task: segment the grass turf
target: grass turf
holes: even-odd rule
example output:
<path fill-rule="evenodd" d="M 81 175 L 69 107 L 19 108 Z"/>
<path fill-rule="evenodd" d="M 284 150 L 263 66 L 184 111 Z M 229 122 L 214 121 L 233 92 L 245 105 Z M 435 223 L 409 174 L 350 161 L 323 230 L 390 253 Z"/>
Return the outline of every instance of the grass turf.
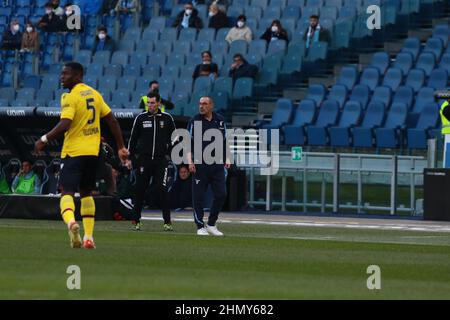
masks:
<path fill-rule="evenodd" d="M 195 236 L 193 223 L 177 222 L 173 233 L 164 233 L 160 222 L 145 222 L 143 232 L 131 232 L 129 222 L 97 222 L 95 235 L 97 250 L 70 249 L 64 223 L 54 221 L 0 220 L 0 299 L 303 299 L 307 298 L 316 299 L 450 299 L 450 234 L 415 232 L 364 230 L 253 225 L 223 224 L 219 226 L 227 236 L 222 238 Z M 366 286 L 368 265 L 381 266 L 382 290 L 368 290 Z M 68 290 L 65 283 L 70 275 L 65 272 L 70 265 L 78 265 L 81 269 L 81 290 Z"/>

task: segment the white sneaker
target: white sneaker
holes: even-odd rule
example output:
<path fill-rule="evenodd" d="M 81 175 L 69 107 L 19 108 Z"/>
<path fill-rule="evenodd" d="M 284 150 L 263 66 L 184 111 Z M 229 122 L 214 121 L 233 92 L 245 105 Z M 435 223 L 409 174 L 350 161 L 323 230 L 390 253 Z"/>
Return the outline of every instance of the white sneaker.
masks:
<path fill-rule="evenodd" d="M 206 228 L 208 233 L 215 236 L 223 236 L 224 234 L 218 230 L 216 226 L 209 226 L 209 224 Z"/>
<path fill-rule="evenodd" d="M 197 230 L 197 235 L 204 236 L 208 236 L 209 234 L 206 228 L 204 227 Z"/>

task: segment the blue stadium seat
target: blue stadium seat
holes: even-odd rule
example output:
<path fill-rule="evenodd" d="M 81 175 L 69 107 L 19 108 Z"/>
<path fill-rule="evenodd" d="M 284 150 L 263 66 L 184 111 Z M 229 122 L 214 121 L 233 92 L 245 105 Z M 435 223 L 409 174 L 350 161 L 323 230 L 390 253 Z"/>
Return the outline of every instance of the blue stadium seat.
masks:
<path fill-rule="evenodd" d="M 256 40 L 252 40 L 249 45 L 248 52 L 248 54 L 253 54 L 257 53 L 261 54 L 265 54 L 267 49 L 267 41 L 266 41 L 262 39 L 258 39 Z"/>
<path fill-rule="evenodd" d="M 246 6 L 245 9 L 245 14 L 247 18 L 254 18 L 258 20 L 262 18 L 263 10 L 261 7 L 257 6 Z"/>
<path fill-rule="evenodd" d="M 23 85 L 23 87 L 26 88 L 33 88 L 37 91 L 40 87 L 41 83 L 41 77 L 39 76 L 29 76 L 24 80 Z"/>
<path fill-rule="evenodd" d="M 192 41 L 190 42 L 197 40 L 197 29 L 193 28 L 185 28 L 187 29 L 182 29 L 179 34 L 178 40 L 181 41 Z"/>
<path fill-rule="evenodd" d="M 149 59 L 148 57 L 149 64 L 155 64 L 162 67 L 163 66 L 166 64 L 167 57 L 165 53 L 161 52 L 157 52 L 149 54 Z"/>
<path fill-rule="evenodd" d="M 47 74 L 43 76 L 41 86 L 40 88 L 43 90 L 55 90 L 59 88 L 60 82 L 59 75 L 55 74 Z"/>
<path fill-rule="evenodd" d="M 280 19 L 281 15 L 281 7 L 277 6 L 272 6 L 272 5 L 270 6 L 264 10 L 263 14 L 263 18 L 267 19 L 278 20 Z"/>
<path fill-rule="evenodd" d="M 281 69 L 282 61 L 284 54 L 280 53 L 276 53 L 278 54 L 267 55 L 263 60 L 263 68 L 274 72 L 276 71 L 277 72 Z"/>
<path fill-rule="evenodd" d="M 36 100 L 39 100 L 44 101 L 47 103 L 52 100 L 54 100 L 54 95 L 53 90 L 44 90 L 40 89 L 42 90 L 37 91 L 36 96 Z"/>
<path fill-rule="evenodd" d="M 16 100 L 23 100 L 28 102 L 32 102 L 35 98 L 35 94 L 36 90 L 33 88 L 22 88 L 17 91 L 17 95 Z"/>
<path fill-rule="evenodd" d="M 271 41 L 269 44 L 267 52 L 268 55 L 275 53 L 281 52 L 284 54 L 286 50 L 287 46 L 287 42 L 284 40 L 278 40 L 274 41 Z"/>
<path fill-rule="evenodd" d="M 97 51 L 94 55 L 92 60 L 92 64 L 99 64 L 105 66 L 109 64 L 110 62 L 111 56 L 111 52 L 109 51 Z"/>
<path fill-rule="evenodd" d="M 413 57 L 411 53 L 407 52 L 402 52 L 397 55 L 397 56 L 395 61 L 393 65 L 393 67 L 398 68 L 402 71 L 403 75 L 407 75 L 412 67 L 413 65 Z"/>
<path fill-rule="evenodd" d="M 234 86 L 232 99 L 240 99 L 252 97 L 253 93 L 253 84 L 254 80 L 251 78 L 244 77 L 242 78 L 238 78 L 235 83 Z"/>
<path fill-rule="evenodd" d="M 380 74 L 384 75 L 390 63 L 390 59 L 389 55 L 385 52 L 377 52 L 379 53 L 375 53 L 372 59 L 371 63 L 371 67 L 377 68 Z"/>
<path fill-rule="evenodd" d="M 201 28 L 198 34 L 198 38 L 196 39 L 200 40 L 212 42 L 215 40 L 216 34 L 216 30 L 212 28 L 203 28 L 202 30 Z"/>
<path fill-rule="evenodd" d="M 313 62 L 317 60 L 324 60 L 327 58 L 328 50 L 328 43 L 324 42 L 317 42 L 312 44 L 312 45 L 309 49 L 306 57 L 306 61 Z"/>
<path fill-rule="evenodd" d="M 130 93 L 128 90 L 124 90 L 120 89 L 112 93 L 112 100 L 113 104 L 111 106 L 113 109 L 115 105 L 117 105 L 121 107 L 125 107 L 125 106 L 129 105 L 130 101 Z"/>
<path fill-rule="evenodd" d="M 388 109 L 390 105 L 392 96 L 392 91 L 390 87 L 386 86 L 378 86 L 374 91 L 374 93 L 371 99 L 371 103 L 376 102 L 383 103 L 383 104 L 387 110 Z"/>
<path fill-rule="evenodd" d="M 386 121 L 383 127 L 375 129 L 376 145 L 379 148 L 396 148 L 402 146 L 402 140 L 403 136 L 402 132 L 405 128 L 406 119 L 408 113 L 406 104 L 402 103 L 395 103 L 394 101 L 387 116 Z"/>
<path fill-rule="evenodd" d="M 128 63 L 129 56 L 128 52 L 122 51 L 115 51 L 112 56 L 111 59 L 111 64 L 121 64 L 122 66 L 126 66 Z"/>
<path fill-rule="evenodd" d="M 96 75 L 86 75 L 83 80 L 84 80 L 84 83 L 91 87 L 96 88 L 98 87 L 98 78 L 100 78 Z"/>
<path fill-rule="evenodd" d="M 439 68 L 443 68 L 444 69 L 450 74 L 450 53 L 444 53 L 439 64 Z M 450 46 L 449 47 L 450 49 Z"/>
<path fill-rule="evenodd" d="M 196 92 L 204 92 L 204 94 L 210 93 L 212 86 L 213 83 L 210 78 L 205 76 L 201 76 L 197 78 L 196 77 L 194 84 L 193 91 Z"/>
<path fill-rule="evenodd" d="M 149 28 L 156 30 L 161 30 L 165 29 L 166 23 L 166 18 L 162 16 L 158 16 L 160 17 L 153 17 L 150 21 L 150 23 L 148 27 Z"/>
<path fill-rule="evenodd" d="M 305 55 L 306 49 L 306 45 L 304 41 L 302 40 L 294 40 L 290 42 L 288 46 L 288 54 L 297 54 L 302 57 L 306 56 Z"/>
<path fill-rule="evenodd" d="M 311 85 L 309 86 L 307 96 L 304 98 L 315 101 L 316 105 L 319 106 L 321 105 L 323 100 L 324 100 L 327 93 L 327 90 L 324 85 L 320 84 L 314 84 L 316 85 Z"/>
<path fill-rule="evenodd" d="M 430 75 L 427 86 L 433 88 L 437 90 L 442 90 L 446 88 L 448 83 L 449 76 L 448 71 L 442 68 L 438 68 L 433 70 Z"/>
<path fill-rule="evenodd" d="M 284 126 L 283 130 L 284 134 L 284 141 L 286 145 L 305 145 L 305 126 L 313 123 L 315 117 L 316 109 L 316 105 L 314 100 L 303 99 L 299 104 L 295 112 L 294 118 L 291 124 Z"/>
<path fill-rule="evenodd" d="M 243 40 L 236 40 L 232 42 L 229 49 L 229 55 L 233 55 L 239 53 L 245 56 L 247 53 L 248 48 L 248 44 L 247 41 Z"/>
<path fill-rule="evenodd" d="M 337 102 L 332 100 L 325 100 L 319 110 L 318 118 L 315 124 L 311 126 L 308 126 L 306 132 L 307 132 L 308 142 L 309 145 L 317 145 L 324 146 L 328 144 L 329 140 L 327 132 L 327 129 L 331 126 L 335 125 L 337 121 L 339 113 L 339 106 Z"/>
<path fill-rule="evenodd" d="M 363 121 L 359 127 L 355 127 L 352 132 L 353 138 L 353 146 L 356 147 L 369 148 L 373 146 L 373 130 L 378 127 L 382 125 L 385 115 L 385 108 L 383 104 L 375 102 L 370 104 L 369 105 L 365 114 Z"/>
<path fill-rule="evenodd" d="M 361 118 L 362 110 L 360 103 L 355 101 L 348 101 L 345 105 L 341 117 L 337 126 L 335 127 L 330 127 L 329 129 L 330 145 L 336 147 L 347 147 L 351 145 L 350 134 L 350 129 L 358 125 Z"/>
<path fill-rule="evenodd" d="M 366 107 L 369 101 L 370 94 L 370 90 L 368 86 L 363 84 L 359 84 L 354 87 L 351 94 L 349 98 L 349 100 L 354 101 L 359 101 L 363 109 L 366 109 Z"/>
<path fill-rule="evenodd" d="M 300 72 L 302 67 L 302 63 L 303 59 L 302 56 L 297 53 L 293 52 L 295 53 L 289 53 L 284 57 L 282 66 L 280 72 L 282 74 L 290 74 L 294 72 Z"/>
<path fill-rule="evenodd" d="M 175 80 L 175 84 L 174 89 L 175 92 L 180 92 L 184 91 L 188 93 L 190 93 L 192 90 L 193 85 L 193 81 L 192 77 L 189 77 L 185 78 L 180 78 Z"/>
<path fill-rule="evenodd" d="M 175 66 L 182 67 L 185 65 L 186 59 L 185 54 L 184 54 L 181 52 L 177 53 L 174 53 L 169 56 L 166 65 L 166 67 L 171 66 Z"/>
<path fill-rule="evenodd" d="M 16 91 L 11 87 L 3 87 L 5 88 L 0 88 L 0 99 L 4 99 L 9 102 L 15 100 L 16 95 Z"/>
<path fill-rule="evenodd" d="M 408 75 L 406 79 L 405 85 L 410 86 L 414 91 L 416 93 L 424 86 L 426 75 L 425 77 L 425 72 L 421 69 L 413 69 L 411 70 L 410 70 Z"/>
<path fill-rule="evenodd" d="M 127 90 L 131 92 L 135 90 L 136 84 L 136 77 L 132 76 L 123 76 L 118 79 L 118 88 L 121 89 Z"/>
<path fill-rule="evenodd" d="M 230 77 L 220 77 L 215 80 L 214 85 L 213 91 L 219 91 L 226 92 L 229 96 L 230 97 L 232 96 L 233 84 L 232 78 Z"/>
<path fill-rule="evenodd" d="M 161 69 L 160 65 L 155 63 L 156 64 L 150 64 L 144 67 L 142 72 L 143 76 L 150 78 L 152 80 L 158 79 L 161 75 Z M 138 84 L 139 86 L 139 83 Z"/>
<path fill-rule="evenodd" d="M 338 79 L 336 83 L 338 84 L 342 84 L 346 86 L 348 90 L 352 90 L 358 80 L 358 71 L 355 67 L 351 66 L 347 66 L 342 68 Z"/>
<path fill-rule="evenodd" d="M 402 73 L 401 69 L 395 68 L 389 68 L 387 71 L 383 81 L 382 85 L 391 88 L 392 91 L 396 91 L 399 86 L 401 85 L 403 77 L 403 73 Z"/>
<path fill-rule="evenodd" d="M 277 101 L 275 109 L 273 112 L 271 122 L 267 124 L 263 124 L 262 127 L 264 129 L 280 129 L 284 125 L 290 122 L 293 115 L 294 110 L 292 102 L 290 99 L 281 98 Z"/>
<path fill-rule="evenodd" d="M 412 88 L 408 86 L 400 86 L 396 91 L 393 100 L 393 104 L 400 103 L 402 103 L 406 105 L 408 109 L 412 108 L 414 97 L 414 92 Z"/>
<path fill-rule="evenodd" d="M 441 39 L 443 42 L 444 47 L 447 47 L 448 45 L 449 40 L 450 36 L 450 26 L 447 24 L 440 24 L 442 25 L 437 25 L 433 30 L 433 32 L 432 37 Z"/>
<path fill-rule="evenodd" d="M 338 8 L 334 6 L 327 6 L 329 5 L 322 7 L 320 10 L 320 18 L 321 20 L 326 19 L 330 19 L 334 21 L 337 19 L 338 15 Z"/>
<path fill-rule="evenodd" d="M 436 57 L 434 53 L 428 52 L 424 52 L 423 54 L 422 52 L 418 58 L 415 68 L 419 69 L 423 69 L 428 77 L 430 76 L 431 72 L 435 67 L 436 63 Z"/>
<path fill-rule="evenodd" d="M 100 78 L 99 79 L 99 84 L 98 89 L 101 91 L 107 90 L 108 91 L 115 91 L 117 87 L 117 78 L 112 76 L 105 76 Z"/>
<path fill-rule="evenodd" d="M 251 6 L 257 6 L 263 8 L 261 9 L 265 9 L 267 8 L 269 4 L 269 0 L 251 0 L 250 3 Z M 235 3 L 236 3 L 236 1 L 232 2 Z"/>
<path fill-rule="evenodd" d="M 126 76 L 130 76 L 139 77 L 141 74 L 141 66 L 137 64 L 128 64 L 124 69 L 123 75 Z"/>
<path fill-rule="evenodd" d="M 107 66 L 106 66 L 104 70 L 104 76 L 113 76 L 117 78 L 121 77 L 122 75 L 123 70 L 123 66 L 119 64 L 111 64 Z"/>
<path fill-rule="evenodd" d="M 336 84 L 331 88 L 327 98 L 327 100 L 333 100 L 338 102 L 340 108 L 341 108 L 345 105 L 344 104 L 347 99 L 348 91 L 346 86 L 341 84 Z"/>
<path fill-rule="evenodd" d="M 436 101 L 434 95 L 435 90 L 432 88 L 428 87 L 424 87 L 419 90 L 419 91 L 416 98 L 415 103 L 413 110 L 413 113 L 421 113 L 424 107 L 429 104 L 431 103 L 435 103 Z"/>
<path fill-rule="evenodd" d="M 288 5 L 290 6 L 285 7 L 282 14 L 282 19 L 285 20 L 290 18 L 294 18 L 296 20 L 300 19 L 301 13 L 300 7 L 296 6 Z"/>
<path fill-rule="evenodd" d="M 142 38 L 141 42 L 145 42 L 149 41 L 153 42 L 159 40 L 159 30 L 148 27 L 146 28 L 145 28 L 142 34 Z"/>
<path fill-rule="evenodd" d="M 130 64 L 139 65 L 142 67 L 148 64 L 148 55 L 147 51 L 134 51 L 130 56 Z"/>
<path fill-rule="evenodd" d="M 416 37 L 412 37 L 407 39 L 406 39 L 404 43 L 401 51 L 403 52 L 407 52 L 411 53 L 415 61 L 417 59 L 421 49 L 421 46 L 420 39 Z"/>
<path fill-rule="evenodd" d="M 12 107 L 25 107 L 29 106 L 29 101 L 20 99 L 21 100 L 16 99 L 16 100 L 10 102 L 9 105 Z"/>
<path fill-rule="evenodd" d="M 210 51 L 211 47 L 211 42 L 208 40 L 201 40 L 201 38 L 198 38 L 200 39 L 192 43 L 192 48 L 191 52 L 195 54 L 199 54 L 203 52 L 204 51 Z M 176 51 L 176 50 L 177 49 L 173 50 Z"/>
<path fill-rule="evenodd" d="M 227 41 L 223 40 L 217 40 L 211 43 L 211 51 L 214 56 L 216 56 L 219 54 L 227 54 L 229 49 L 229 45 Z"/>
<path fill-rule="evenodd" d="M 422 49 L 422 53 L 429 52 L 434 54 L 437 62 L 439 60 L 442 54 L 444 48 L 443 45 L 443 41 L 439 38 L 429 38 L 423 50 Z"/>
<path fill-rule="evenodd" d="M 367 85 L 372 92 L 378 85 L 380 81 L 380 74 L 378 70 L 379 69 L 369 67 L 364 69 L 361 75 L 360 82 L 361 85 Z"/>
<path fill-rule="evenodd" d="M 407 129 L 407 143 L 409 149 L 427 149 L 427 141 L 430 136 L 430 130 L 436 127 L 439 120 L 439 106 L 435 103 L 430 103 L 424 107 L 419 117 L 416 127 Z"/>

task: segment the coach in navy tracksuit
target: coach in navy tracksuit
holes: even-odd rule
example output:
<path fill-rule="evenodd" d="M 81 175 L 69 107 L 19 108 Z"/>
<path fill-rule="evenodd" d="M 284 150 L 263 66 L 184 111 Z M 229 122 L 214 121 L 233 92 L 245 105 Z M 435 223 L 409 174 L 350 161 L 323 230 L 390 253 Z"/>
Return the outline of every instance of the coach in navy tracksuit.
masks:
<path fill-rule="evenodd" d="M 228 146 L 226 142 L 226 132 L 225 119 L 220 115 L 214 112 L 214 103 L 212 98 L 208 97 L 202 97 L 199 102 L 199 114 L 193 117 L 188 126 L 191 137 L 191 153 L 188 154 L 189 169 L 193 176 L 192 182 L 193 186 L 193 197 L 194 219 L 198 229 L 197 235 L 210 235 L 221 236 L 224 234 L 218 230 L 215 224 L 218 218 L 219 212 L 222 208 L 226 199 L 226 186 L 225 169 L 229 169 L 230 165 L 230 161 L 227 157 Z M 215 129 L 220 131 L 220 138 L 223 144 L 222 155 L 220 160 L 211 164 L 207 164 L 203 158 L 203 151 L 214 141 L 205 141 L 201 138 L 208 129 Z M 213 191 L 213 202 L 211 206 L 207 226 L 203 220 L 204 214 L 203 207 L 204 197 L 210 184 Z M 196 153 L 195 146 L 196 143 L 201 143 L 201 154 Z M 201 134 L 195 130 L 199 130 L 201 123 Z M 195 137 L 198 140 L 194 141 Z"/>

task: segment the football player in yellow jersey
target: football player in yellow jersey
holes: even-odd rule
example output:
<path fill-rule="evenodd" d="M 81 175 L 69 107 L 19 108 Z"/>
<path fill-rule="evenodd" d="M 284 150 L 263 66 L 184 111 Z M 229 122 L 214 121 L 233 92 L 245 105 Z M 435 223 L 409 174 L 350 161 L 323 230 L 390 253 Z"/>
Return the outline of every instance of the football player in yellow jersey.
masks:
<path fill-rule="evenodd" d="M 64 141 L 61 153 L 62 163 L 62 168 L 60 176 L 60 186 L 62 190 L 62 195 L 60 203 L 61 215 L 68 228 L 72 248 L 82 247 L 89 249 L 96 248 L 93 237 L 95 210 L 95 204 L 92 194 L 95 184 L 96 171 L 100 147 L 100 118 L 105 119 L 116 141 L 119 157 L 124 163 L 129 155 L 129 151 L 125 148 L 121 130 L 119 124 L 99 93 L 82 82 L 83 76 L 83 66 L 77 62 L 66 63 L 62 71 L 60 79 L 63 87 L 69 89 L 69 93 L 63 94 L 61 98 L 61 115 L 59 123 L 50 131 L 35 143 L 35 152 L 41 152 L 48 141 L 56 139 L 64 133 Z M 85 234 L 82 243 L 79 231 L 80 227 L 75 219 L 74 212 L 75 208 L 73 196 L 76 192 L 80 192 L 81 202 L 81 213 Z"/>

